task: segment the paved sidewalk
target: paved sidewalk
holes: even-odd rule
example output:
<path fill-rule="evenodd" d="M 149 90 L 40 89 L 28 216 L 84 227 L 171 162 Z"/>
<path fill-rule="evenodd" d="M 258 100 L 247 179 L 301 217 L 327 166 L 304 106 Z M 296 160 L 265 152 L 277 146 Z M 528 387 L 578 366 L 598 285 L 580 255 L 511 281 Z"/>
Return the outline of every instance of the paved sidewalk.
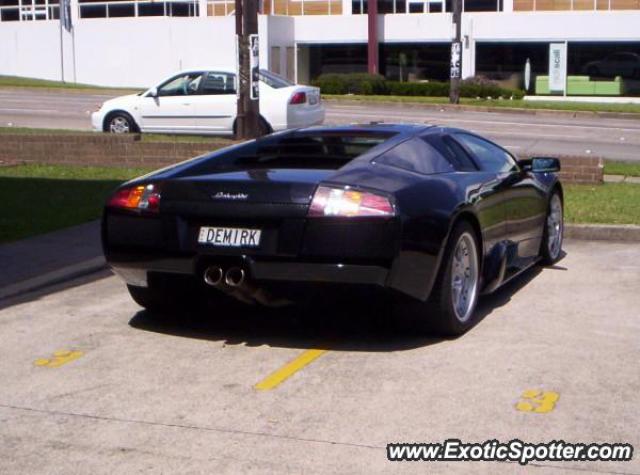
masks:
<path fill-rule="evenodd" d="M 105 264 L 100 241 L 100 221 L 96 220 L 91 222 L 0 246 L 0 299 L 15 295 L 101 269 Z"/>

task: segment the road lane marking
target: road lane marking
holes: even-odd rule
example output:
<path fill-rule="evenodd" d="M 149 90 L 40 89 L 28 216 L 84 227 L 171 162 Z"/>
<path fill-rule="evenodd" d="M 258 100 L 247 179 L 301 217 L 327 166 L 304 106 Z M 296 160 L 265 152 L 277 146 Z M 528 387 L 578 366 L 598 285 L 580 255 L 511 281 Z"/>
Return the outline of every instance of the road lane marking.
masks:
<path fill-rule="evenodd" d="M 517 410 L 522 412 L 545 413 L 551 412 L 555 407 L 555 405 L 559 399 L 559 393 L 552 391 L 544 391 L 536 389 L 530 389 L 524 391 L 521 396 L 521 400 L 515 406 Z"/>
<path fill-rule="evenodd" d="M 79 358 L 85 354 L 81 351 L 75 350 L 68 350 L 59 350 L 53 353 L 53 357 L 49 359 L 41 358 L 34 361 L 34 365 L 44 367 L 56 368 L 75 360 Z"/>
<path fill-rule="evenodd" d="M 258 390 L 270 390 L 275 388 L 294 374 L 327 352 L 329 350 L 315 349 L 311 349 L 304 352 L 296 358 L 271 374 L 261 381 L 255 384 L 254 388 Z"/>

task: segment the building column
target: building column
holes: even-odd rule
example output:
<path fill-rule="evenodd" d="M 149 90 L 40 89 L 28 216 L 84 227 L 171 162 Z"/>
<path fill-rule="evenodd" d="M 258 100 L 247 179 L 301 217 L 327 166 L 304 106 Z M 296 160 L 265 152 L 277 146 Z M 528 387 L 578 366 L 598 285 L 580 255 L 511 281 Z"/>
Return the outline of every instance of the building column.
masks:
<path fill-rule="evenodd" d="M 368 0 L 368 74 L 379 74 L 379 52 L 378 29 L 377 0 Z"/>
<path fill-rule="evenodd" d="M 342 0 L 342 15 L 352 15 L 352 0 Z"/>
<path fill-rule="evenodd" d="M 79 19 L 79 4 L 78 0 L 70 0 L 70 8 L 72 24 L 75 27 Z"/>
<path fill-rule="evenodd" d="M 473 20 L 469 19 L 465 22 L 463 18 L 462 25 L 462 79 L 475 76 L 475 41 L 473 33 Z"/>
<path fill-rule="evenodd" d="M 198 0 L 199 15 L 197 16 L 202 17 L 206 17 L 208 16 L 207 5 L 207 0 Z"/>

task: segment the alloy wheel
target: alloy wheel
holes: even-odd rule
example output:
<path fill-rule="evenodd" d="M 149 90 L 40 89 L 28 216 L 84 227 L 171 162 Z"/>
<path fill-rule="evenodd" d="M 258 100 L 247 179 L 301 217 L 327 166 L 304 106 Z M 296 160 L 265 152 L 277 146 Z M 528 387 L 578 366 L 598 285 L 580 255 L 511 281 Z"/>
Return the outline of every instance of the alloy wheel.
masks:
<path fill-rule="evenodd" d="M 554 194 L 551 200 L 549 212 L 547 219 L 547 242 L 549 257 L 554 260 L 558 257 L 561 249 L 563 234 L 563 213 L 561 200 L 558 194 Z"/>
<path fill-rule="evenodd" d="M 454 311 L 457 318 L 460 322 L 466 322 L 472 315 L 476 303 L 479 272 L 478 265 L 478 258 L 475 240 L 470 233 L 464 232 L 459 238 L 454 249 L 451 265 L 451 295 Z"/>
<path fill-rule="evenodd" d="M 117 134 L 129 133 L 131 128 L 129 121 L 127 118 L 120 116 L 116 116 L 111 119 L 109 127 L 110 131 Z"/>

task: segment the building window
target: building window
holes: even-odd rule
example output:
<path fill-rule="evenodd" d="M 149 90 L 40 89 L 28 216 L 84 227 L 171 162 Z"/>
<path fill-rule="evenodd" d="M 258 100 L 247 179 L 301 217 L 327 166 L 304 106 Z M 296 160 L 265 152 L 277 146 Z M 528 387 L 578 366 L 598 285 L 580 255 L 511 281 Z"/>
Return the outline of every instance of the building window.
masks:
<path fill-rule="evenodd" d="M 378 0 L 378 12 L 383 14 L 406 13 L 408 7 L 408 13 L 439 13 L 452 11 L 452 0 Z M 503 0 L 463 0 L 463 7 L 464 11 L 472 12 L 493 11 L 503 11 Z M 367 13 L 367 0 L 352 0 L 352 14 L 363 14 Z M 532 0 L 522 0 L 525 1 L 534 1 Z"/>
<path fill-rule="evenodd" d="M 127 0 L 116 0 L 105 2 L 90 0 L 79 0 L 79 14 L 80 18 L 101 18 L 124 17 L 162 16 L 181 17 L 191 17 L 199 15 L 199 7 L 198 0 L 160 0 L 151 2 L 138 2 Z"/>
<path fill-rule="evenodd" d="M 464 11 L 469 12 L 498 11 L 502 10 L 502 2 L 499 0 L 464 0 Z"/>

